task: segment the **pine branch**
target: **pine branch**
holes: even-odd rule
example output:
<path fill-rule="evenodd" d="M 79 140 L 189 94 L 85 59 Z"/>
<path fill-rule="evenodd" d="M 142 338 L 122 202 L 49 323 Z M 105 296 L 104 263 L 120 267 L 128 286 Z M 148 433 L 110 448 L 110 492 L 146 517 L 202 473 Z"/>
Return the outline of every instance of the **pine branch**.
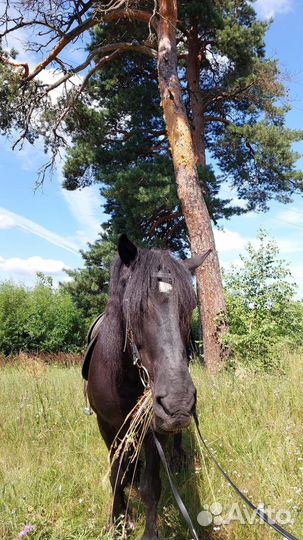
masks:
<path fill-rule="evenodd" d="M 206 115 L 208 116 L 204 116 L 204 121 L 209 122 L 219 122 L 223 123 L 227 125 L 231 125 L 232 123 L 231 121 L 221 116 L 210 116 Z"/>
<path fill-rule="evenodd" d="M 35 14 L 33 20 L 24 20 L 24 15 L 8 18 L 8 7 L 1 19 L 2 23 L 7 27 L 0 35 L 3 39 L 10 33 L 25 27 L 34 27 L 45 26 L 55 35 L 47 42 L 49 44 L 56 39 L 60 38 L 57 44 L 41 63 L 36 66 L 30 74 L 28 64 L 14 64 L 12 61 L 5 61 L 5 57 L 0 56 L 0 62 L 5 63 L 9 63 L 13 66 L 18 67 L 22 65 L 23 69 L 22 78 L 25 83 L 29 82 L 53 62 L 58 60 L 58 56 L 63 49 L 69 44 L 97 24 L 108 23 L 122 19 L 135 20 L 144 22 L 148 24 L 149 28 L 153 27 L 157 32 L 158 22 L 154 13 L 150 13 L 142 10 L 120 9 L 115 9 L 112 7 L 106 7 L 91 0 L 85 4 L 83 8 L 64 22 L 60 20 L 55 24 L 52 19 L 48 20 L 46 13 L 39 13 L 40 18 Z M 93 7 L 95 7 L 94 13 L 89 17 L 83 20 L 83 16 Z M 121 0 L 120 2 L 110 3 L 111 6 L 117 5 L 122 6 L 127 0 Z M 146 46 L 146 49 L 142 48 L 140 52 L 148 53 L 149 47 Z M 46 44 L 39 44 L 39 50 L 45 49 Z M 78 25 L 70 30 L 71 26 L 77 21 Z M 83 69 L 79 66 L 74 70 L 77 72 Z M 12 27 L 7 26 L 13 21 L 14 23 Z"/>
<path fill-rule="evenodd" d="M 53 130 L 55 137 L 57 137 L 57 130 L 66 116 L 79 98 L 88 84 L 90 79 L 94 73 L 102 68 L 106 64 L 125 52 L 130 50 L 138 52 L 143 52 L 152 56 L 157 55 L 156 51 L 144 46 L 134 46 L 128 43 L 119 43 L 97 48 L 98 49 L 105 49 L 109 51 L 114 48 L 112 54 L 102 57 L 90 71 L 86 75 L 80 87 L 76 91 L 76 92 L 66 107 L 61 114 Z M 46 93 L 54 89 L 61 84 L 69 79 L 75 73 L 69 73 L 59 81 L 48 87 Z M 95 50 L 94 57 L 97 53 L 97 50 Z M 82 69 L 88 65 L 88 63 L 84 63 L 86 64 Z"/>
<path fill-rule="evenodd" d="M 247 85 L 242 87 L 241 86 L 237 89 L 231 92 L 220 92 L 219 90 L 217 95 L 213 95 L 211 98 L 206 101 L 204 101 L 203 107 L 203 111 L 206 112 L 209 105 L 216 105 L 223 101 L 227 101 L 232 99 L 245 92 L 254 86 L 255 82 L 255 79 L 254 81 Z"/>
<path fill-rule="evenodd" d="M 96 65 L 89 73 L 89 77 L 105 64 L 120 54 L 130 51 L 145 54 L 153 58 L 157 58 L 157 51 L 144 45 L 134 45 L 133 43 L 123 42 L 119 42 L 97 47 L 88 55 L 84 62 L 75 68 L 69 71 L 61 78 L 51 85 L 47 86 L 45 94 L 46 93 L 50 92 L 69 80 L 70 78 L 84 70 L 92 61 L 97 55 L 101 55 L 103 53 L 109 53 L 113 51 L 116 55 L 105 55 L 98 61 Z M 86 75 L 85 79 L 87 79 Z"/>
<path fill-rule="evenodd" d="M 103 17 L 102 20 L 104 22 L 109 22 L 116 21 L 120 19 L 136 20 L 137 21 L 146 22 L 149 26 L 153 27 L 156 32 L 158 32 L 158 20 L 154 13 L 150 13 L 142 10 L 137 10 L 126 9 L 122 10 L 117 10 Z"/>
<path fill-rule="evenodd" d="M 29 74 L 29 67 L 27 63 L 17 63 L 13 61 L 2 55 L 0 55 L 0 63 L 12 66 L 15 69 L 21 68 L 23 69 L 22 78 L 26 78 Z"/>

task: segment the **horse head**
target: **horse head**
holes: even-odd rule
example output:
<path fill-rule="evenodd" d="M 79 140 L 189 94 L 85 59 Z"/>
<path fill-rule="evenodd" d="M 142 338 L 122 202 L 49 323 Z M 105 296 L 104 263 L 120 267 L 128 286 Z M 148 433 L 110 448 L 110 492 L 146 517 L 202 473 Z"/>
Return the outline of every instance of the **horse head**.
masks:
<path fill-rule="evenodd" d="M 158 432 L 172 432 L 181 430 L 189 425 L 196 406 L 196 390 L 189 371 L 187 349 L 190 338 L 192 313 L 196 305 L 196 298 L 193 287 L 192 275 L 197 267 L 201 265 L 211 251 L 184 261 L 176 260 L 168 251 L 139 249 L 123 234 L 119 239 L 118 251 L 123 267 L 121 271 L 125 284 L 123 298 L 123 310 L 126 332 L 131 332 L 142 364 L 149 375 L 153 398 L 154 426 Z"/>

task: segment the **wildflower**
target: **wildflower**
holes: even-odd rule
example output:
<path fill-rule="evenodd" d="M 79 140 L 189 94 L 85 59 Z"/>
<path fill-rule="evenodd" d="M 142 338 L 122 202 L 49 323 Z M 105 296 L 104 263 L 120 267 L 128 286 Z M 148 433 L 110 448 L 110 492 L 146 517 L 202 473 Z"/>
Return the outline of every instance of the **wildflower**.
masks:
<path fill-rule="evenodd" d="M 21 539 L 28 535 L 29 534 L 34 530 L 34 528 L 32 524 L 27 524 L 27 526 L 26 524 L 20 533 L 19 533 L 18 537 Z"/>

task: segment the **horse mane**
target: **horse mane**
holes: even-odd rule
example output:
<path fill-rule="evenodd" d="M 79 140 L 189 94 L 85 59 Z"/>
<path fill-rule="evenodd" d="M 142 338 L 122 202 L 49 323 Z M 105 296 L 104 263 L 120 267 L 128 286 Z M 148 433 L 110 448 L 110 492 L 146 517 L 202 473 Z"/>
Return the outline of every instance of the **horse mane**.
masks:
<path fill-rule="evenodd" d="M 117 255 L 112 265 L 109 292 L 109 299 L 106 311 L 108 319 L 116 328 L 111 327 L 111 332 L 115 331 L 115 350 L 118 346 L 122 351 L 125 339 L 125 319 L 127 318 L 130 325 L 136 336 L 140 337 L 142 314 L 146 312 L 148 298 L 152 299 L 158 287 L 158 281 L 156 276 L 159 271 L 169 274 L 170 281 L 172 285 L 179 312 L 180 330 L 184 340 L 188 341 L 190 333 L 192 311 L 197 304 L 190 273 L 182 263 L 170 255 L 169 251 L 152 249 L 139 249 L 136 259 L 128 269 Z"/>

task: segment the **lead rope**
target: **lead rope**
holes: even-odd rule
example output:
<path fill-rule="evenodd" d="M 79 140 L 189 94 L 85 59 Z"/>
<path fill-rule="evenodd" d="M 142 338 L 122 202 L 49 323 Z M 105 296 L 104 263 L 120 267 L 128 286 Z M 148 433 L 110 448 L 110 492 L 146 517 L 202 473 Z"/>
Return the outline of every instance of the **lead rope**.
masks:
<path fill-rule="evenodd" d="M 204 447 L 218 469 L 227 481 L 233 488 L 234 490 L 251 509 L 267 524 L 280 534 L 286 540 L 300 540 L 282 527 L 271 519 L 268 516 L 262 509 L 258 508 L 245 496 L 219 464 L 208 447 L 200 431 L 198 419 L 196 413 L 194 413 L 194 418 L 199 436 Z M 165 470 L 174 496 L 177 504 L 184 519 L 195 540 L 199 540 L 198 536 L 191 519 L 185 506 L 176 488 L 172 481 L 168 464 L 161 444 L 152 427 L 151 431 L 161 460 Z"/>
<path fill-rule="evenodd" d="M 214 463 L 216 467 L 221 473 L 234 490 L 242 499 L 265 523 L 271 527 L 277 532 L 283 536 L 285 540 L 299 540 L 271 519 L 268 516 L 262 509 L 256 507 L 241 491 L 235 484 L 228 475 L 223 469 L 217 461 L 213 454 L 207 445 L 202 435 L 200 430 L 198 418 L 196 412 L 194 414 L 194 418 L 198 434 L 201 441 L 208 454 Z"/>
<path fill-rule="evenodd" d="M 182 516 L 188 527 L 191 533 L 194 540 L 199 540 L 198 535 L 193 525 L 192 521 L 180 495 L 172 480 L 168 464 L 161 444 L 157 437 L 155 431 L 151 426 L 151 430 L 156 447 L 168 478 L 171 489 Z"/>

